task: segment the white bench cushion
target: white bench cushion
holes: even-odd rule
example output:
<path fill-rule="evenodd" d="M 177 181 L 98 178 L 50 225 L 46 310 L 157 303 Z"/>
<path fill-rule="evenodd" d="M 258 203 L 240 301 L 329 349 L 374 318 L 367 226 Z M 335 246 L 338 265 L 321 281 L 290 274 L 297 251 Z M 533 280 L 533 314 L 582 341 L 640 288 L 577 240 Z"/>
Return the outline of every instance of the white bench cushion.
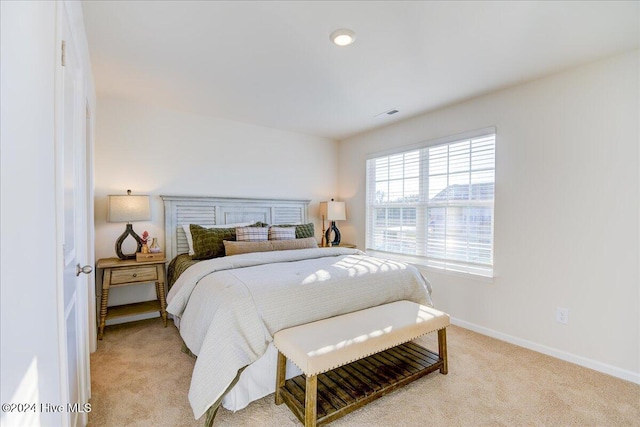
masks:
<path fill-rule="evenodd" d="M 274 335 L 274 346 L 296 365 L 308 376 L 322 373 L 401 344 L 428 333 L 447 327 L 450 323 L 449 315 L 436 309 L 408 301 L 399 301 L 282 330 Z"/>

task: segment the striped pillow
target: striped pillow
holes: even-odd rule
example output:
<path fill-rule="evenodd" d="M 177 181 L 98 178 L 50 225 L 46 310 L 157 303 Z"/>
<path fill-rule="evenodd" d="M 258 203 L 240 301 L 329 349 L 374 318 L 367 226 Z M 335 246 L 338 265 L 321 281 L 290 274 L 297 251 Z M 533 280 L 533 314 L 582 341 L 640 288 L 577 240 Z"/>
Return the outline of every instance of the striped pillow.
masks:
<path fill-rule="evenodd" d="M 264 241 L 268 240 L 268 227 L 252 227 L 248 226 L 246 227 L 237 227 L 235 231 L 236 231 L 236 241 L 246 241 L 251 242 Z"/>
<path fill-rule="evenodd" d="M 269 228 L 268 235 L 268 240 L 291 240 L 296 238 L 296 229 L 293 227 L 277 227 L 273 226 Z"/>

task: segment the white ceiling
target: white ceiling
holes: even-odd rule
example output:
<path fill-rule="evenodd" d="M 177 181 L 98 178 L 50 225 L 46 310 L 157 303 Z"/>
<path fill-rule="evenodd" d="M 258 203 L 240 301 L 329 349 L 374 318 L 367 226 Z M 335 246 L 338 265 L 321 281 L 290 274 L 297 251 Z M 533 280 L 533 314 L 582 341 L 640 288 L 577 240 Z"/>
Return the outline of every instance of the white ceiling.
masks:
<path fill-rule="evenodd" d="M 340 139 L 488 92 L 631 49 L 639 47 L 640 2 L 620 2 L 548 2 L 405 2 L 353 1 L 298 2 L 138 1 L 83 1 L 84 18 L 98 97 L 118 98 L 313 135 Z M 329 42 L 329 34 L 340 27 L 356 31 L 355 44 L 340 48 Z M 373 117 L 395 107 L 400 112 L 392 116 Z"/>

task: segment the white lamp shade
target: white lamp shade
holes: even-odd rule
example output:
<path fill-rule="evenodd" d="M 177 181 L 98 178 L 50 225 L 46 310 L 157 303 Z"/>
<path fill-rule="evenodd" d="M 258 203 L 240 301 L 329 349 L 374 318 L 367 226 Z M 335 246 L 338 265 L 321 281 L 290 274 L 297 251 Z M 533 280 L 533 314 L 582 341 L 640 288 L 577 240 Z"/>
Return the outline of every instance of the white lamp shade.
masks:
<path fill-rule="evenodd" d="M 325 220 L 334 221 L 346 220 L 346 208 L 344 202 L 329 201 L 327 202 L 320 202 L 320 216 L 324 215 Z"/>
<path fill-rule="evenodd" d="M 108 212 L 108 222 L 122 222 L 147 221 L 151 219 L 150 202 L 149 196 L 145 195 L 109 195 Z"/>

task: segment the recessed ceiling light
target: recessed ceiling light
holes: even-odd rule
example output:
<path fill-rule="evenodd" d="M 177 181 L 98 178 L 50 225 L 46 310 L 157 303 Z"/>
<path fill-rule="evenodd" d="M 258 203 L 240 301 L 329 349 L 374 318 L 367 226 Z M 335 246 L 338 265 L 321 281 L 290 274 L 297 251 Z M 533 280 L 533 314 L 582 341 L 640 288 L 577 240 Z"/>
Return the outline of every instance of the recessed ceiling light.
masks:
<path fill-rule="evenodd" d="M 349 45 L 353 43 L 355 39 L 355 32 L 351 30 L 347 29 L 338 29 L 331 33 L 330 40 L 335 44 L 339 46 L 345 46 Z"/>

